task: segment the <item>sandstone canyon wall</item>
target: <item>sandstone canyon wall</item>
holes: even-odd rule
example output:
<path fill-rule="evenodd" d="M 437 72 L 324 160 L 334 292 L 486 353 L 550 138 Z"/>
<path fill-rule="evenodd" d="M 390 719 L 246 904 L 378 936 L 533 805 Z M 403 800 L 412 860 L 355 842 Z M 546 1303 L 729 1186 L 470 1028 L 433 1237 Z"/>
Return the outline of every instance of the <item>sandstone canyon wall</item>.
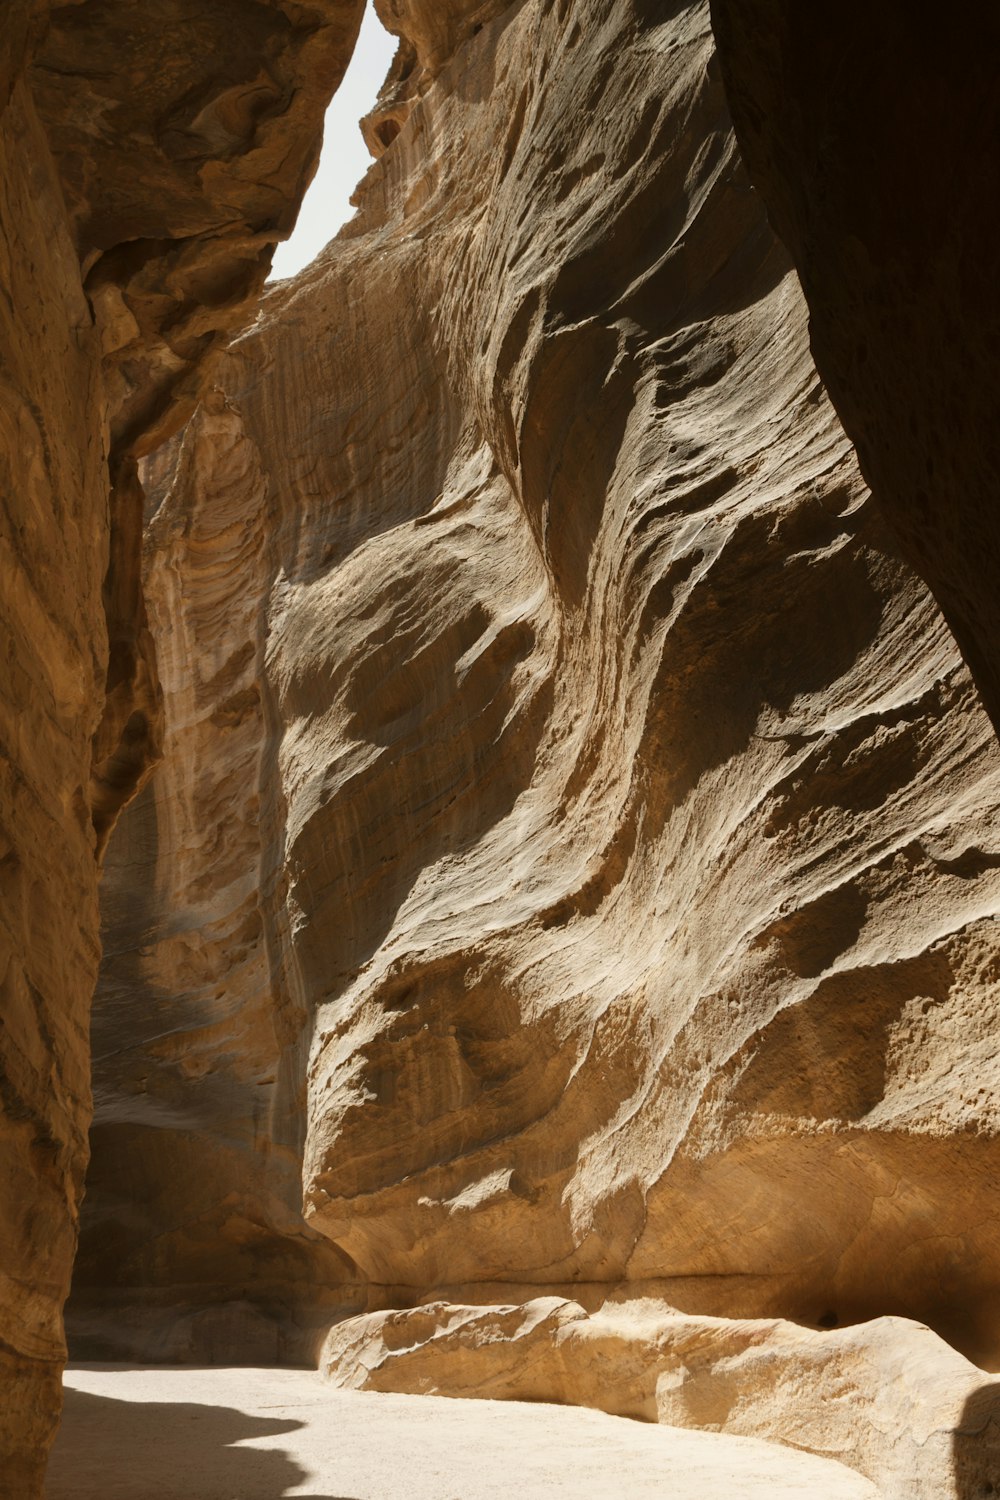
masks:
<path fill-rule="evenodd" d="M 873 7 L 856 0 L 798 4 L 793 0 L 712 0 L 713 18 L 742 153 L 799 272 L 810 309 L 814 355 L 870 483 L 907 557 L 930 584 L 970 666 L 995 725 L 1000 724 L 1000 620 L 995 582 L 1000 561 L 995 498 L 1000 461 L 1000 426 L 996 419 L 996 366 L 1000 340 L 1000 291 L 995 266 L 1000 220 L 1000 104 L 994 70 L 1000 47 L 1000 11 L 987 0 L 968 0 L 942 28 L 927 4 L 890 0 Z"/>
<path fill-rule="evenodd" d="M 322 111 L 348 57 L 361 12 L 354 0 L 199 7 L 197 18 L 178 0 L 152 8 L 114 0 L 51 7 L 36 0 L 16 0 L 4 7 L 0 73 L 0 447 L 3 664 L 0 668 L 0 863 L 2 876 L 0 1070 L 0 1491 L 19 1500 L 36 1495 L 57 1416 L 64 1345 L 61 1314 L 71 1272 L 90 1111 L 88 1015 L 99 959 L 97 893 L 98 856 L 118 810 L 140 783 L 159 751 L 161 705 L 139 578 L 142 506 L 134 465 L 194 408 L 205 363 L 260 290 L 275 239 L 289 229 L 318 150 Z"/>
<path fill-rule="evenodd" d="M 344 1383 L 590 1401 L 644 1417 L 767 1434 L 845 1458 L 892 1496 L 972 1496 L 996 1469 L 996 1388 L 975 1369 L 1000 1367 L 996 1010 L 1000 931 L 1000 752 L 939 608 L 900 556 L 813 367 L 801 288 L 737 154 L 706 5 L 586 0 L 436 7 L 385 0 L 401 50 L 365 133 L 380 156 L 364 185 L 359 216 L 299 279 L 275 288 L 214 371 L 216 387 L 180 437 L 148 462 L 144 582 L 165 700 L 164 762 L 111 837 L 104 894 L 106 959 L 95 1005 L 95 1151 L 71 1321 L 84 1349 L 149 1357 L 254 1358 L 308 1354 L 329 1323 L 322 1361 Z"/>

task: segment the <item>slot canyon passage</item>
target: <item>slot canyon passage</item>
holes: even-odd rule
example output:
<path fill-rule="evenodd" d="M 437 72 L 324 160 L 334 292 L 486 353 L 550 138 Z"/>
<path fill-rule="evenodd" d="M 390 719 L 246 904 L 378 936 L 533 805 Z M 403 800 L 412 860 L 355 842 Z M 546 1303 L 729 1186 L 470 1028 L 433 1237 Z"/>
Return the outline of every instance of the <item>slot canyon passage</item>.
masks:
<path fill-rule="evenodd" d="M 70 1368 L 49 1497 L 150 1497 L 476 1500 L 501 1493 L 983 1500 L 1000 1494 L 1000 644 L 996 521 L 1000 16 L 975 0 L 944 30 L 911 1 L 822 0 L 376 0 L 399 50 L 364 133 L 375 158 L 350 221 L 305 272 L 264 288 L 274 244 L 289 233 L 318 156 L 324 111 L 355 46 L 363 0 L 8 0 L 0 58 L 0 617 L 0 1497 L 40 1500 Z"/>

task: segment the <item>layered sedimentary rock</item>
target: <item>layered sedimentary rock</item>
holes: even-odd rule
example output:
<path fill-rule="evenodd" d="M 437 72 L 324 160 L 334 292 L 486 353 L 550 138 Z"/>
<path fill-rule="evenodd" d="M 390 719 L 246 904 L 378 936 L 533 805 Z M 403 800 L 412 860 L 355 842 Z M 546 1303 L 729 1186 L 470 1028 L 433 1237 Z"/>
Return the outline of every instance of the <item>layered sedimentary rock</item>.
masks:
<path fill-rule="evenodd" d="M 138 9 L 130 0 L 101 0 L 83 5 L 35 6 L 28 85 L 43 123 L 61 195 L 61 207 L 100 342 L 111 493 L 110 557 L 104 588 L 109 654 L 104 710 L 95 739 L 90 780 L 94 822 L 102 848 L 116 815 L 158 755 L 160 726 L 156 671 L 137 574 L 142 502 L 134 461 L 164 441 L 193 410 L 213 353 L 247 314 L 264 282 L 275 241 L 288 233 L 319 154 L 323 110 L 345 67 L 359 24 L 364 0 L 219 0 L 194 10 L 183 0 Z"/>
<path fill-rule="evenodd" d="M 266 274 L 272 243 L 287 228 L 317 152 L 323 106 L 349 55 L 361 8 L 354 0 L 269 4 L 137 7 L 128 0 L 56 6 L 19 0 L 5 7 L 0 65 L 0 440 L 3 663 L 0 669 L 0 818 L 2 1023 L 0 1037 L 0 1492 L 24 1500 L 36 1493 L 59 1406 L 59 1376 L 64 1353 L 61 1317 L 73 1256 L 90 1108 L 88 1012 L 98 964 L 97 857 L 118 809 L 147 773 L 158 749 L 160 700 L 139 578 L 142 502 L 134 462 L 192 410 L 207 353 L 239 320 Z"/>
<path fill-rule="evenodd" d="M 878 499 L 911 563 L 929 583 L 968 661 L 995 725 L 1000 725 L 1000 616 L 995 581 L 1000 560 L 995 494 L 1000 455 L 995 390 L 1000 338 L 1000 291 L 995 271 L 1000 195 L 1000 110 L 994 66 L 1000 43 L 1000 16 L 995 5 L 973 0 L 946 27 L 935 25 L 929 7 L 897 0 L 871 7 L 857 0 L 801 5 L 792 0 L 711 0 L 731 108 L 748 169 L 795 261 L 810 309 L 814 356 Z"/>
<path fill-rule="evenodd" d="M 852 1348 L 859 1407 L 870 1412 L 887 1377 L 859 1334 L 796 1333 L 884 1316 L 921 1321 L 987 1368 L 1000 1364 L 995 1024 L 1000 900 L 1000 754 L 942 614 L 895 549 L 810 359 L 803 295 L 736 152 L 705 5 L 529 0 L 428 33 L 427 8 L 393 5 L 403 51 L 368 128 L 381 150 L 355 219 L 308 272 L 265 297 L 258 321 L 218 366 L 219 394 L 196 416 L 156 482 L 166 495 L 147 532 L 150 617 L 194 672 L 170 669 L 165 710 L 174 735 L 159 781 L 120 823 L 107 902 L 109 962 L 98 1000 L 101 1105 L 79 1319 L 135 1353 L 135 1294 L 117 1286 L 105 1232 L 169 1303 L 200 1317 L 221 1295 L 193 1270 L 192 1230 L 237 1241 L 255 1223 L 278 1270 L 258 1297 L 251 1262 L 239 1295 L 271 1319 L 287 1246 L 319 1231 L 341 1259 L 308 1262 L 344 1310 L 434 1302 L 397 1322 L 403 1345 L 456 1331 L 450 1305 L 512 1304 L 507 1323 L 469 1318 L 457 1394 L 540 1292 L 595 1313 L 608 1299 L 654 1294 L 672 1306 L 649 1348 L 688 1338 L 683 1320 L 733 1319 L 790 1371 L 786 1393 L 736 1417 L 675 1359 L 668 1419 L 777 1434 L 794 1387 L 804 1432 L 831 1391 L 816 1370 Z M 389 1382 L 434 1379 L 419 1362 L 385 1362 Z M 551 1397 L 592 1400 L 585 1378 L 568 1375 Z M 956 1353 L 960 1390 L 972 1403 L 981 1377 Z M 237 1159 L 235 1201 L 211 1195 Z M 290 1196 L 301 1163 L 306 1232 Z M 919 1408 L 922 1370 L 899 1355 Z M 112 1197 L 127 1158 L 131 1207 Z M 373 1325 L 342 1328 L 341 1355 Z M 990 1422 L 977 1405 L 970 1443 Z"/>

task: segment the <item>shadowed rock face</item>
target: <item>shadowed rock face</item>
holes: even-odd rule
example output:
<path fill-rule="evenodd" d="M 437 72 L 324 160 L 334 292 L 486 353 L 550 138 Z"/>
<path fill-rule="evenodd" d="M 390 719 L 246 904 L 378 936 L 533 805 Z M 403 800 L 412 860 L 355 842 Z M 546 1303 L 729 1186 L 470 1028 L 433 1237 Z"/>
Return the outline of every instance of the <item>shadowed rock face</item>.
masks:
<path fill-rule="evenodd" d="M 345 1299 L 330 1295 L 351 1272 L 350 1261 L 301 1219 L 300 1158 L 305 1116 L 302 1002 L 285 979 L 280 927 L 282 833 L 263 664 L 267 623 L 259 607 L 274 571 L 263 515 L 268 490 L 255 448 L 219 397 L 212 396 L 185 438 L 172 488 L 162 485 L 166 456 L 143 470 L 152 515 L 147 528 L 143 579 L 168 711 L 162 766 L 129 809 L 111 842 L 101 878 L 106 950 L 92 1027 L 95 1106 L 85 1228 L 75 1269 L 70 1325 L 75 1351 L 99 1358 L 109 1352 L 104 1303 L 110 1301 L 119 1325 L 128 1306 L 128 1333 L 119 1332 L 110 1352 L 121 1353 L 123 1337 L 151 1358 L 251 1359 L 262 1364 L 311 1357 L 318 1333 Z M 186 1304 L 178 1310 L 177 1281 L 188 1284 Z"/>
<path fill-rule="evenodd" d="M 112 1204 L 98 1133 L 77 1316 L 138 1353 L 135 1287 L 120 1288 L 102 1236 L 116 1214 L 130 1266 L 155 1266 L 160 1303 L 196 1313 L 213 1304 L 191 1269 L 190 1224 L 220 1225 L 237 1107 L 241 1184 L 293 1157 L 280 1192 L 245 1190 L 231 1221 L 299 1234 L 274 1208 L 300 1162 L 307 1222 L 342 1254 L 342 1306 L 571 1294 L 582 1309 L 652 1291 L 694 1318 L 787 1319 L 827 1327 L 888 1313 L 924 1321 L 986 1364 L 1000 1355 L 995 1016 L 1000 898 L 1000 760 L 992 731 L 938 608 L 896 552 L 811 362 L 801 290 L 737 156 L 705 6 L 529 1 L 453 34 L 454 54 L 423 61 L 423 12 L 398 4 L 394 19 L 416 71 L 397 63 L 373 121 L 398 108 L 398 128 L 366 182 L 360 215 L 305 274 L 266 296 L 259 320 L 219 365 L 219 390 L 157 470 L 165 498 L 147 530 L 147 589 L 156 630 L 196 672 L 163 669 L 172 742 L 156 782 L 119 824 L 106 903 L 109 957 L 96 1011 L 107 1044 L 98 1121 L 120 1160 L 136 1141 L 143 1212 Z M 198 1184 L 219 1184 L 188 1213 L 177 1118 L 198 1097 Z M 669 1420 L 728 1422 L 724 1402 L 678 1398 Z M 128 984 L 173 1018 L 169 1041 L 148 1014 L 120 1019 Z M 402 1319 L 397 1337 L 409 1344 L 444 1309 Z M 134 848 L 149 901 L 125 901 Z M 267 1098 L 267 1127 L 251 1129 L 250 1097 Z"/>
<path fill-rule="evenodd" d="M 359 0 L 217 0 L 194 8 L 184 0 L 167 0 L 153 8 L 135 6 L 131 0 L 92 0 L 52 7 L 31 65 L 30 85 L 47 130 L 89 296 L 101 322 L 106 354 L 105 384 L 113 407 L 113 436 L 137 453 L 149 452 L 179 424 L 177 406 L 193 409 L 203 357 L 232 330 L 262 287 L 276 239 L 288 235 L 318 156 L 323 112 L 350 55 L 363 7 Z"/>
<path fill-rule="evenodd" d="M 324 107 L 341 76 L 358 28 L 364 0 L 220 0 L 194 9 L 184 0 L 138 9 L 132 0 L 92 0 L 50 7 L 34 21 L 34 45 L 27 81 L 46 134 L 89 307 L 99 334 L 109 450 L 111 537 L 104 601 L 110 647 L 104 709 L 94 742 L 90 795 L 101 848 L 117 814 L 158 756 L 161 727 L 153 647 L 146 626 L 138 566 L 143 504 L 133 462 L 163 442 L 189 416 L 204 385 L 208 360 L 244 318 L 261 290 L 276 239 L 288 234 L 318 155 Z"/>
<path fill-rule="evenodd" d="M 995 724 L 1000 724 L 1000 606 L 995 582 L 1000 562 L 996 491 L 1000 462 L 1000 426 L 996 419 L 996 375 L 1000 350 L 1000 290 L 994 268 L 1000 220 L 1000 109 L 994 65 L 1000 43 L 1000 15 L 994 5 L 974 0 L 943 27 L 935 24 L 929 6 L 892 0 L 874 7 L 852 0 L 801 5 L 792 0 L 713 0 L 712 11 L 730 103 L 746 166 L 797 266 L 810 311 L 813 354 L 875 495 L 910 562 L 928 581 L 962 649 Z"/>
<path fill-rule="evenodd" d="M 0 333 L 0 553 L 2 557 L 0 699 L 0 1229 L 0 1463 L 9 1495 L 34 1495 L 57 1417 L 63 1346 L 61 1316 L 74 1251 L 76 1212 L 85 1166 L 90 1093 L 87 1015 L 98 964 L 97 874 L 87 793 L 91 742 L 101 711 L 108 648 L 100 588 L 108 557 L 107 484 L 98 350 L 43 131 L 21 80 L 0 96 Z"/>
<path fill-rule="evenodd" d="M 119 809 L 151 769 L 161 733 L 160 697 L 141 589 L 142 496 L 135 457 L 161 441 L 194 407 L 207 353 L 242 318 L 264 279 L 274 238 L 287 231 L 316 154 L 323 107 L 346 62 L 360 16 L 358 2 L 136 6 L 121 0 L 54 6 L 17 0 L 4 8 L 0 93 L 0 517 L 2 663 L 0 667 L 0 1321 L 0 1493 L 25 1500 L 37 1493 L 59 1406 L 59 1374 L 64 1354 L 61 1314 L 73 1256 L 90 1110 L 88 1012 L 98 964 L 97 859 Z"/>

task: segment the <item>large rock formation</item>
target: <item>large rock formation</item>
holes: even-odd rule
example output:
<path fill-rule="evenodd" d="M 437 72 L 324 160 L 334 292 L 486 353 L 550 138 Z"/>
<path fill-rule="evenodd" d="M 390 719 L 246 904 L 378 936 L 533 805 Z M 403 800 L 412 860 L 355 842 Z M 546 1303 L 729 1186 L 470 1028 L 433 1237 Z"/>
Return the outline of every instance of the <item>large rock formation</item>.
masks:
<path fill-rule="evenodd" d="M 0 1492 L 12 1497 L 32 1495 L 57 1418 L 63 1346 L 61 1315 L 73 1257 L 76 1213 L 85 1168 L 90 1089 L 86 1018 L 99 960 L 96 873 L 88 796 L 91 739 L 101 714 L 107 650 L 101 587 L 109 550 L 98 340 L 83 292 L 43 129 L 23 81 L 7 76 L 0 92 L 0 285 L 0 481 L 2 485 L 0 623 L 5 644 L 0 672 L 0 820 L 2 887 L 0 945 L 0 1378 L 5 1396 L 0 1408 Z"/>
<path fill-rule="evenodd" d="M 100 1357 L 109 1347 L 105 1303 L 113 1308 L 113 1352 L 121 1352 L 124 1339 L 146 1358 L 249 1358 L 265 1363 L 310 1356 L 316 1333 L 344 1302 L 330 1297 L 351 1263 L 301 1218 L 301 1149 L 305 1118 L 302 1002 L 284 976 L 282 829 L 270 712 L 262 686 L 266 625 L 261 606 L 274 573 L 264 517 L 267 488 L 254 447 L 219 398 L 211 397 L 186 435 L 174 488 L 164 494 L 161 480 L 177 447 L 143 470 L 153 514 L 145 536 L 144 579 L 167 713 L 162 765 L 121 820 L 103 867 L 105 954 L 92 1028 L 95 1086 L 91 1168 L 71 1318 L 77 1350 Z"/>
<path fill-rule="evenodd" d="M 134 463 L 191 412 L 207 355 L 239 320 L 263 283 L 275 239 L 289 228 L 317 152 L 323 107 L 346 62 L 360 16 L 360 0 L 233 4 L 136 6 L 128 0 L 51 7 L 38 0 L 15 0 L 5 7 L 0 79 L 0 440 L 3 663 L 0 667 L 0 868 L 2 872 L 0 1075 L 0 1493 L 25 1500 L 36 1494 L 57 1415 L 64 1346 L 60 1314 L 71 1271 L 90 1110 L 88 1014 L 98 964 L 97 857 L 118 809 L 140 782 L 158 752 L 160 701 L 139 579 L 142 503 Z"/>
<path fill-rule="evenodd" d="M 822 1443 L 843 1432 L 818 1414 L 846 1368 L 865 1428 L 885 1380 L 903 1380 L 895 1470 L 873 1438 L 842 1445 L 851 1463 L 893 1485 L 928 1433 L 911 1325 L 871 1358 L 863 1334 L 814 1331 L 882 1316 L 926 1322 L 963 1354 L 922 1333 L 960 1391 L 934 1445 L 988 1431 L 994 1393 L 964 1357 L 1000 1366 L 997 1062 L 992 1041 L 1000 957 L 1000 753 L 939 609 L 896 551 L 812 365 L 800 286 L 738 159 L 705 5 L 579 0 L 444 9 L 394 1 L 390 18 L 404 45 L 367 133 L 383 154 L 365 182 L 360 215 L 306 274 L 266 296 L 257 322 L 217 367 L 218 390 L 151 472 L 145 584 L 161 654 L 169 739 L 161 772 L 121 820 L 108 860 L 105 976 L 98 994 L 95 1151 L 75 1318 L 95 1347 L 227 1357 L 295 1344 L 314 1315 L 434 1302 L 388 1322 L 345 1324 L 333 1338 L 343 1372 L 384 1368 L 365 1340 L 462 1346 L 461 1360 L 383 1362 L 390 1380 L 485 1391 L 498 1340 L 520 1338 L 522 1305 L 545 1294 L 569 1314 L 524 1317 L 542 1345 L 604 1305 L 654 1294 L 680 1312 L 657 1314 L 648 1349 L 724 1344 L 720 1357 L 666 1358 L 667 1381 L 641 1413 Z M 751 1413 L 719 1392 L 754 1360 L 788 1372 Z M 548 1397 L 594 1399 L 565 1360 Z M 932 1482 L 970 1496 L 977 1457 L 956 1482 L 938 1452 Z M 479 1321 L 454 1307 L 504 1303 Z"/>
<path fill-rule="evenodd" d="M 465 1397 L 584 1404 L 619 1416 L 750 1437 L 778 1438 L 795 1450 L 835 1459 L 867 1477 L 886 1500 L 983 1500 L 1000 1470 L 1000 1381 L 984 1381 L 980 1372 L 926 1328 L 903 1319 L 881 1318 L 835 1332 L 812 1330 L 777 1320 L 718 1319 L 681 1314 L 649 1298 L 612 1298 L 594 1315 L 569 1299 L 547 1298 L 504 1307 L 443 1305 L 350 1318 L 333 1329 L 323 1351 L 324 1366 L 336 1386 L 381 1391 L 447 1392 Z"/>
<path fill-rule="evenodd" d="M 1000 285 L 994 268 L 1000 221 L 1000 107 L 994 67 L 1000 44 L 1000 11 L 987 0 L 970 0 L 942 27 L 926 5 L 890 0 L 872 7 L 861 0 L 711 0 L 727 89 L 747 167 L 794 259 L 809 304 L 816 361 L 876 495 L 910 561 L 928 581 L 964 653 L 995 724 L 1000 728 L 1000 601 L 995 584 L 1000 562 L 996 493 L 1000 453 L 995 391 L 1000 338 Z"/>

